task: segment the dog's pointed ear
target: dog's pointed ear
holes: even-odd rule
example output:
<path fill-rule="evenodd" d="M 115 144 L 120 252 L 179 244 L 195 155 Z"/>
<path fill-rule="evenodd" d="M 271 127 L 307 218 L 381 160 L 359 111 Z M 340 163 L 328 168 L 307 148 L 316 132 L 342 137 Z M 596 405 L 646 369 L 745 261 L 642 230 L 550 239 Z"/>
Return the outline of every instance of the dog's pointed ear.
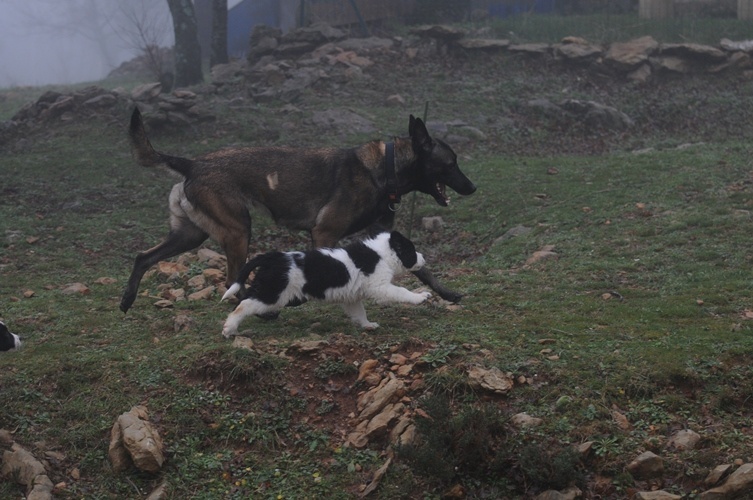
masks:
<path fill-rule="evenodd" d="M 411 138 L 414 151 L 417 153 L 421 151 L 428 152 L 433 148 L 433 142 L 423 121 L 419 118 L 410 115 L 409 126 L 409 134 Z"/>

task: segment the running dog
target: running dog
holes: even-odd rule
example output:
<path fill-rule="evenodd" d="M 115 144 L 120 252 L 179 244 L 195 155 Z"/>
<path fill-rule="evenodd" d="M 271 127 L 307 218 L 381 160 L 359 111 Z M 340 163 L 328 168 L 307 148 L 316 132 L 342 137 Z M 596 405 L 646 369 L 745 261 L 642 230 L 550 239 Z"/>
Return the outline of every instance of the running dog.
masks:
<path fill-rule="evenodd" d="M 22 344 L 19 336 L 11 332 L 4 323 L 0 320 L 0 352 L 4 351 L 8 351 L 20 348 Z"/>
<path fill-rule="evenodd" d="M 228 337 L 237 334 L 238 326 L 242 320 L 251 315 L 265 315 L 278 312 L 290 303 L 299 304 L 313 298 L 340 304 L 353 322 L 366 329 L 373 330 L 380 325 L 368 321 L 362 301 L 370 297 L 380 303 L 389 302 L 421 303 L 431 296 L 430 292 L 415 293 L 391 283 L 393 277 L 406 271 L 418 271 L 424 266 L 423 254 L 417 253 L 412 242 L 396 231 L 380 233 L 373 238 L 351 244 L 343 248 L 326 248 L 301 252 L 270 252 L 254 257 L 245 264 L 236 281 L 223 296 L 223 301 L 244 290 L 244 284 L 252 271 L 257 270 L 245 297 L 228 317 L 223 328 L 223 336 Z"/>
<path fill-rule="evenodd" d="M 169 199 L 171 230 L 163 242 L 137 256 L 119 308 L 126 313 L 135 301 L 141 279 L 147 270 L 158 262 L 196 248 L 209 237 L 219 243 L 227 257 L 226 286 L 231 285 L 247 258 L 251 232 L 250 206 L 263 207 L 278 225 L 310 232 L 314 248 L 333 247 L 344 237 L 365 229 L 372 234 L 392 227 L 396 210 L 401 196 L 416 190 L 431 195 L 440 206 L 447 206 L 446 185 L 463 196 L 472 194 L 477 188 L 460 170 L 455 152 L 445 142 L 431 138 L 422 120 L 410 116 L 408 138 L 396 138 L 390 142 L 374 141 L 349 149 L 326 148 L 242 147 L 220 150 L 192 159 L 166 155 L 155 150 L 148 139 L 140 112 L 135 108 L 131 118 L 129 133 L 133 154 L 140 165 L 149 167 L 163 165 L 184 176 L 185 180 L 173 186 Z M 444 288 L 425 267 L 415 274 L 442 297 L 453 302 L 460 300 L 461 295 Z"/>

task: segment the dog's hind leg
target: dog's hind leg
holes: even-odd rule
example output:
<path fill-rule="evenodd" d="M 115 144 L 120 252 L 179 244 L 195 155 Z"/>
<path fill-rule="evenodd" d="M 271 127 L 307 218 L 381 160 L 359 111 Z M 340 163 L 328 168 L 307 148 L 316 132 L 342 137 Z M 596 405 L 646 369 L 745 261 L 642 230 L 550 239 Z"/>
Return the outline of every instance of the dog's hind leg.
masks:
<path fill-rule="evenodd" d="M 345 312 L 353 322 L 368 330 L 372 330 L 379 327 L 378 323 L 370 322 L 367 318 L 363 302 L 359 301 L 354 303 L 343 303 L 342 306 Z"/>
<path fill-rule="evenodd" d="M 121 300 L 120 308 L 124 313 L 128 311 L 135 301 L 141 279 L 147 270 L 160 261 L 170 258 L 197 247 L 207 239 L 208 235 L 190 222 L 184 219 L 184 224 L 172 228 L 165 241 L 145 252 L 141 253 L 136 257 L 134 266 Z"/>

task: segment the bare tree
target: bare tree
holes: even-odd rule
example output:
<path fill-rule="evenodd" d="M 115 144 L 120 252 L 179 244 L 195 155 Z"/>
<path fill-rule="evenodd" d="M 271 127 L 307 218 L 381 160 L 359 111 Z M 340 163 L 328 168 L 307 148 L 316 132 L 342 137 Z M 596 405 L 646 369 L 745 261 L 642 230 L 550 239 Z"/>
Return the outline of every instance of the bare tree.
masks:
<path fill-rule="evenodd" d="M 226 0 L 212 0 L 212 31 L 210 61 L 210 67 L 217 64 L 228 63 L 227 32 L 228 5 Z"/>
<path fill-rule="evenodd" d="M 123 41 L 126 45 L 142 54 L 147 70 L 157 79 L 165 84 L 172 79 L 171 67 L 165 56 L 161 45 L 166 41 L 165 30 L 170 23 L 168 13 L 163 4 L 156 4 L 148 0 L 137 2 L 132 1 L 119 3 L 119 17 L 116 21 L 110 22 L 111 28 Z M 163 90 L 169 90 L 170 84 Z"/>
<path fill-rule="evenodd" d="M 191 0 L 166 0 L 172 15 L 175 38 L 174 60 L 175 64 L 175 85 L 180 87 L 196 84 L 203 81 L 201 50 L 198 39 L 198 32 L 194 8 Z"/>

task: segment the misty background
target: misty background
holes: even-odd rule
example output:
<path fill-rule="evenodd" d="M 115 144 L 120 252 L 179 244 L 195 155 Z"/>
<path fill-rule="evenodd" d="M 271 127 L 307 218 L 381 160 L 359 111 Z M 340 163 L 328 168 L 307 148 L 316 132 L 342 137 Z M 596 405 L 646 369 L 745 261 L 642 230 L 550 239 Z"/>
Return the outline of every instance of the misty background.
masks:
<path fill-rule="evenodd" d="M 172 46 L 174 37 L 171 17 L 166 0 L 0 0 L 0 88 L 75 83 L 100 80 L 122 63 L 140 54 L 145 41 L 162 46 Z"/>

